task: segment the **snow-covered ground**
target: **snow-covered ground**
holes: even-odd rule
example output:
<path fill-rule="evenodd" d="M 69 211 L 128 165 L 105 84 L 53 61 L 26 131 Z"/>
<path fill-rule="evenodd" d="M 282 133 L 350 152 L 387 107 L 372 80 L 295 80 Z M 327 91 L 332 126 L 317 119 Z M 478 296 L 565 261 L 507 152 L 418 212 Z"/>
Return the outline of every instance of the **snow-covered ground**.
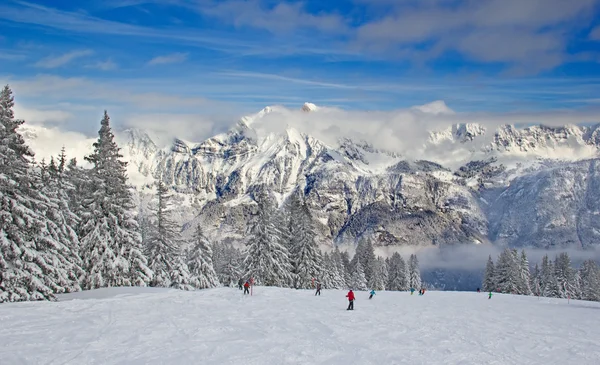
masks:
<path fill-rule="evenodd" d="M 104 289 L 61 296 L 61 302 L 35 302 L 0 305 L 0 364 L 340 364 L 579 364 L 600 364 L 600 303 L 495 294 L 490 301 L 485 293 L 427 292 L 423 297 L 402 292 L 378 292 L 372 301 L 365 292 L 358 292 L 354 312 L 346 311 L 345 291 L 324 291 L 322 297 L 315 297 L 311 291 L 256 287 L 252 297 L 244 297 L 238 289 L 222 288 L 193 292 L 144 288 L 124 288 Z"/>

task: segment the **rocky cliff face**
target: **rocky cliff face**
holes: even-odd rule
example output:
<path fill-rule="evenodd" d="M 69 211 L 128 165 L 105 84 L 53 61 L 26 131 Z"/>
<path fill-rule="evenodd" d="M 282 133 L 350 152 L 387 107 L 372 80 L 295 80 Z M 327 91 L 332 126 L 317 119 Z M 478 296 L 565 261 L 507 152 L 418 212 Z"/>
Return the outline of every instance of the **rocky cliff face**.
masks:
<path fill-rule="evenodd" d="M 125 134 L 127 155 L 131 162 L 130 173 L 143 175 L 141 190 L 145 194 L 151 180 L 161 179 L 176 191 L 180 200 L 179 210 L 184 229 L 198 221 L 206 225 L 208 233 L 217 239 L 238 239 L 245 235 L 253 214 L 253 193 L 260 188 L 268 188 L 281 205 L 294 190 L 301 190 L 310 207 L 322 243 L 351 242 L 361 237 L 372 237 L 380 246 L 399 245 L 436 245 L 492 242 L 514 246 L 550 247 L 567 245 L 590 246 L 600 243 L 600 166 L 597 158 L 600 145 L 600 127 L 570 126 L 555 128 L 537 126 L 521 129 L 506 125 L 492 131 L 477 124 L 456 124 L 442 131 L 432 132 L 426 146 L 449 148 L 446 153 L 452 156 L 454 145 L 476 152 L 457 169 L 446 168 L 435 161 L 405 159 L 401 154 L 380 149 L 370 143 L 343 138 L 333 147 L 290 127 L 283 132 L 259 135 L 254 127 L 256 121 L 272 112 L 273 108 L 266 108 L 256 115 L 244 118 L 228 132 L 197 143 L 176 139 L 169 148 L 159 148 L 145 132 L 130 130 Z M 319 109 L 310 103 L 303 107 L 304 112 L 319 113 Z"/>

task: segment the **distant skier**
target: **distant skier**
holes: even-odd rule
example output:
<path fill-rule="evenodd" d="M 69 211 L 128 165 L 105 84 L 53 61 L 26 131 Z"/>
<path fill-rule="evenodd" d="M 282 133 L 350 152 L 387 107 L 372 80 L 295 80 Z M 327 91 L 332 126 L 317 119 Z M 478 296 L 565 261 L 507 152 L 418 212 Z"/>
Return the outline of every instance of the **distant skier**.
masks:
<path fill-rule="evenodd" d="M 411 287 L 410 290 L 411 295 L 413 295 L 415 291 L 415 288 Z"/>
<path fill-rule="evenodd" d="M 426 290 L 424 287 L 421 289 L 422 293 L 421 295 L 424 295 Z"/>
<path fill-rule="evenodd" d="M 315 297 L 318 293 L 319 297 L 321 294 L 321 283 L 319 282 L 317 282 L 316 286 L 316 290 Z"/>
<path fill-rule="evenodd" d="M 480 293 L 480 288 L 477 288 L 477 293 Z"/>
<path fill-rule="evenodd" d="M 244 288 L 244 294 L 243 292 L 244 296 L 246 294 L 250 294 L 249 290 L 250 284 L 248 281 L 246 281 L 243 286 Z"/>
<path fill-rule="evenodd" d="M 243 280 L 241 277 L 238 281 L 238 286 L 239 290 L 242 290 L 243 288 Z"/>
<path fill-rule="evenodd" d="M 488 299 L 491 299 L 492 297 L 492 292 L 490 291 L 488 295 Z"/>
<path fill-rule="evenodd" d="M 371 290 L 370 294 L 369 299 L 372 299 L 375 294 L 376 294 L 374 290 Z"/>
<path fill-rule="evenodd" d="M 349 290 L 348 294 L 346 295 L 347 299 L 348 297 L 349 303 L 347 310 L 354 310 L 353 305 L 355 298 L 354 294 L 352 290 Z"/>

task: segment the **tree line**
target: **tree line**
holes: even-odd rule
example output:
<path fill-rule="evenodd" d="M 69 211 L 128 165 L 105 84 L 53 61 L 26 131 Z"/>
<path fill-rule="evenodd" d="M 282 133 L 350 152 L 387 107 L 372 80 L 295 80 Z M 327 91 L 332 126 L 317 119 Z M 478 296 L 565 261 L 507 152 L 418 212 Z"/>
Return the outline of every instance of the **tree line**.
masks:
<path fill-rule="evenodd" d="M 570 257 L 567 252 L 559 253 L 553 261 L 546 254 L 542 259 L 541 266 L 537 264 L 531 269 L 524 249 L 520 254 L 517 250 L 506 248 L 500 254 L 495 264 L 490 254 L 485 270 L 483 281 L 483 290 L 522 295 L 533 295 L 545 297 L 579 299 L 593 301 L 600 301 L 600 270 L 596 262 L 592 260 L 585 260 L 579 269 L 573 268 Z"/>
<path fill-rule="evenodd" d="M 156 185 L 156 198 L 149 214 L 137 214 L 123 159 L 111 128 L 108 113 L 104 112 L 92 153 L 84 158 L 92 167 L 83 169 L 75 158 L 67 159 L 64 147 L 57 157 L 37 162 L 18 129 L 25 122 L 14 118 L 14 98 L 8 84 L 0 93 L 0 303 L 31 300 L 55 300 L 55 294 L 115 286 L 152 286 L 192 290 L 231 284 L 242 278 L 254 277 L 256 284 L 309 289 L 317 279 L 327 288 L 339 288 L 404 290 L 421 287 L 417 256 L 412 255 L 407 263 L 398 253 L 387 259 L 375 256 L 372 243 L 361 240 L 353 257 L 336 249 L 329 253 L 319 250 L 309 210 L 300 192 L 295 192 L 283 209 L 277 209 L 265 188 L 253 193 L 256 204 L 255 220 L 242 250 L 230 244 L 209 242 L 200 225 L 196 226 L 192 241 L 183 246 L 179 227 L 171 216 L 171 196 L 168 188 L 159 181 Z"/>

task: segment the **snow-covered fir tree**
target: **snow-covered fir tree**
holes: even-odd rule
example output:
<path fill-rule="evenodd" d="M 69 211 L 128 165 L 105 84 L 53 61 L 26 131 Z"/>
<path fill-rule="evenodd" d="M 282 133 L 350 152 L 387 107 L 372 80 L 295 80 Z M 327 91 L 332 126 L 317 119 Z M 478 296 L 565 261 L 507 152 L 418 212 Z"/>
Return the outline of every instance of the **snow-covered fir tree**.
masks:
<path fill-rule="evenodd" d="M 354 265 L 352 272 L 350 276 L 350 281 L 349 285 L 351 289 L 356 290 L 367 290 L 367 280 L 364 271 L 363 266 L 359 258 L 355 261 Z"/>
<path fill-rule="evenodd" d="M 25 121 L 14 119 L 14 99 L 10 88 L 7 84 L 0 93 L 0 302 L 49 299 L 54 299 L 53 294 L 78 289 L 77 276 L 79 270 L 77 266 L 78 259 L 70 249 L 72 237 L 56 223 L 64 224 L 64 217 L 59 214 L 60 208 L 54 200 L 44 195 L 40 190 L 42 182 L 38 171 L 33 170 L 32 162 L 33 154 L 17 130 Z"/>
<path fill-rule="evenodd" d="M 387 280 L 388 273 L 387 272 L 387 268 L 384 258 L 378 257 L 373 266 L 373 271 L 371 279 L 368 283 L 368 288 L 376 290 L 384 290 Z"/>
<path fill-rule="evenodd" d="M 520 262 L 517 251 L 507 248 L 505 248 L 500 255 L 495 266 L 495 278 L 497 289 L 500 293 L 520 294 L 521 279 Z"/>
<path fill-rule="evenodd" d="M 258 207 L 257 218 L 247 242 L 246 256 L 244 261 L 245 273 L 246 278 L 252 277 L 258 285 L 286 287 L 292 282 L 292 266 L 290 263 L 289 252 L 285 246 L 281 241 L 281 234 L 276 222 L 273 218 L 273 209 L 266 193 L 261 188 L 256 195 L 256 199 Z"/>
<path fill-rule="evenodd" d="M 134 208 L 131 192 L 127 183 L 126 166 L 111 129 L 109 116 L 105 110 L 97 140 L 93 145 L 95 151 L 85 159 L 93 165 L 90 174 L 90 186 L 82 205 L 80 236 L 83 264 L 87 274 L 82 285 L 87 289 L 117 286 L 145 286 L 151 281 L 152 273 L 142 252 L 142 243 L 138 225 L 133 213 Z"/>
<path fill-rule="evenodd" d="M 216 243 L 213 248 L 213 263 L 220 283 L 227 286 L 233 286 L 237 285 L 238 281 L 243 278 L 243 254 L 230 243 Z"/>
<path fill-rule="evenodd" d="M 346 287 L 345 281 L 337 266 L 333 253 L 331 255 L 327 252 L 322 255 L 322 264 L 321 271 L 319 275 L 318 279 L 322 284 L 324 289 L 342 289 Z"/>
<path fill-rule="evenodd" d="M 539 266 L 536 262 L 536 264 L 534 267 L 533 271 L 530 276 L 530 287 L 532 291 L 533 294 L 537 296 L 541 296 L 542 292 L 541 291 L 541 286 L 540 282 L 541 278 L 541 272 L 539 268 Z"/>
<path fill-rule="evenodd" d="M 415 254 L 411 254 L 410 258 L 409 259 L 409 286 L 416 289 L 420 289 L 422 285 L 422 282 L 420 272 L 419 264 L 417 256 Z"/>
<path fill-rule="evenodd" d="M 532 293 L 530 282 L 531 278 L 530 270 L 529 266 L 529 262 L 526 255 L 525 250 L 522 249 L 519 262 L 519 269 L 520 273 L 519 278 L 520 278 L 519 285 L 519 294 L 526 295 L 531 295 Z"/>
<path fill-rule="evenodd" d="M 355 254 L 352 259 L 350 263 L 350 270 L 353 271 L 357 261 L 359 260 L 362 264 L 365 275 L 368 283 L 371 279 L 371 276 L 373 271 L 376 260 L 374 249 L 372 242 L 368 239 L 361 239 L 357 245 Z"/>
<path fill-rule="evenodd" d="M 387 290 L 398 291 L 403 291 L 409 289 L 408 269 L 406 264 L 404 260 L 400 254 L 396 252 L 392 256 L 389 261 L 388 270 L 388 283 L 386 287 Z"/>
<path fill-rule="evenodd" d="M 600 270 L 597 264 L 592 259 L 584 261 L 580 270 L 581 284 L 581 299 L 585 300 L 594 301 L 600 301 Z"/>
<path fill-rule="evenodd" d="M 497 290 L 496 280 L 496 276 L 494 263 L 490 254 L 489 256 L 484 273 L 483 281 L 482 286 L 484 291 L 488 291 L 489 292 Z"/>
<path fill-rule="evenodd" d="M 559 290 L 559 294 L 561 298 L 573 297 L 578 291 L 576 278 L 575 274 L 575 270 L 571 266 L 571 261 L 568 253 L 564 252 L 557 255 L 554 262 L 554 270 L 556 279 L 558 283 Z"/>
<path fill-rule="evenodd" d="M 292 200 L 291 219 L 294 223 L 291 238 L 291 250 L 290 255 L 292 259 L 294 279 L 294 288 L 311 288 L 313 280 L 318 276 L 321 270 L 322 260 L 320 252 L 315 238 L 316 234 L 312 225 L 312 217 L 310 211 L 306 205 L 301 202 L 299 198 L 295 196 Z"/>
<path fill-rule="evenodd" d="M 194 234 L 194 244 L 191 250 L 190 250 L 187 262 L 190 274 L 190 284 L 194 287 L 200 289 L 210 288 L 218 286 L 219 284 L 218 278 L 213 265 L 211 244 L 205 236 L 203 232 L 202 227 L 198 225 Z"/>
<path fill-rule="evenodd" d="M 191 285 L 191 280 L 189 271 L 184 259 L 180 248 L 181 240 L 178 227 L 170 216 L 171 196 L 168 189 L 161 180 L 156 184 L 157 190 L 156 196 L 157 200 L 153 219 L 151 219 L 147 236 L 147 241 L 144 243 L 146 255 L 148 258 L 148 267 L 153 271 L 154 275 L 150 283 L 151 286 L 164 287 L 171 287 L 183 289 L 190 289 Z"/>

